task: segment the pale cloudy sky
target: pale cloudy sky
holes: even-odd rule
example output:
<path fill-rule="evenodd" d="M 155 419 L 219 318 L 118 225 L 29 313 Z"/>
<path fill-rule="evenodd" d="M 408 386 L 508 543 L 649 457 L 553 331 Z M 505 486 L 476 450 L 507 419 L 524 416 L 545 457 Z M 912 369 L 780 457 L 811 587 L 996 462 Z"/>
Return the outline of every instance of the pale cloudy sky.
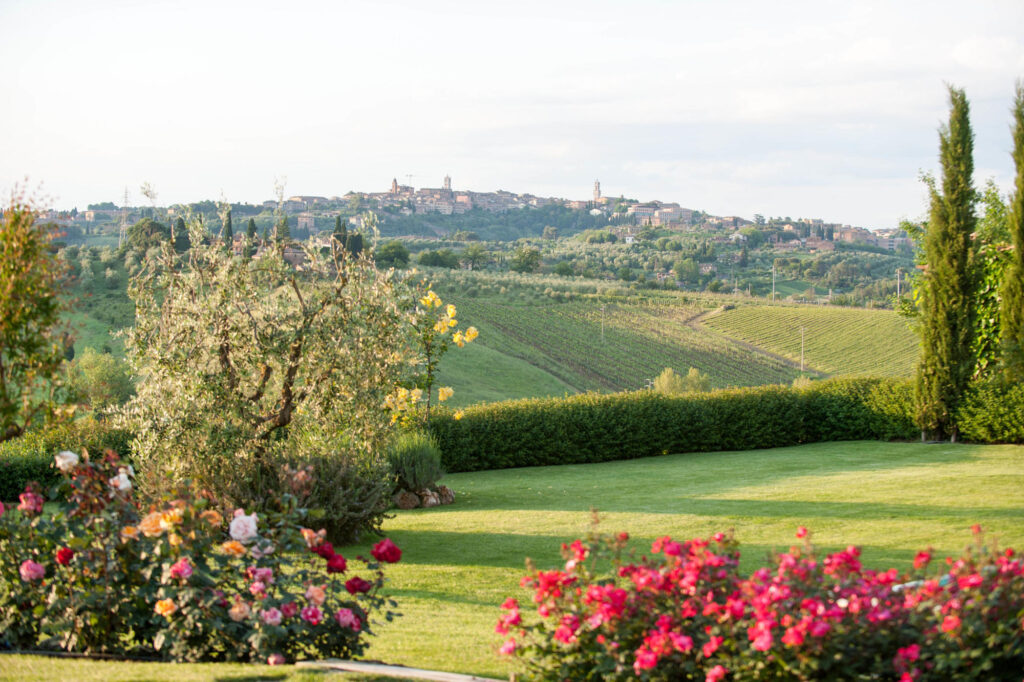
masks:
<path fill-rule="evenodd" d="M 275 178 L 287 177 L 287 194 L 341 195 L 350 190 L 382 191 L 394 177 L 417 186 L 437 186 L 448 172 L 456 189 L 515 191 L 587 199 L 596 177 L 607 195 L 670 200 L 715 214 L 808 216 L 880 229 L 923 213 L 925 201 L 918 174 L 937 167 L 937 128 L 947 114 L 946 82 L 965 88 L 972 106 L 978 182 L 993 177 L 1008 191 L 1011 180 L 1009 117 L 1015 79 L 1024 77 L 1024 1 L 891 2 L 653 0 L 587 1 L 388 0 L 303 2 L 0 0 L 0 190 L 6 192 L 26 175 L 62 208 L 121 198 L 127 185 L 133 204 L 145 204 L 138 187 L 148 181 L 165 204 L 206 198 L 256 202 L 272 198 Z"/>

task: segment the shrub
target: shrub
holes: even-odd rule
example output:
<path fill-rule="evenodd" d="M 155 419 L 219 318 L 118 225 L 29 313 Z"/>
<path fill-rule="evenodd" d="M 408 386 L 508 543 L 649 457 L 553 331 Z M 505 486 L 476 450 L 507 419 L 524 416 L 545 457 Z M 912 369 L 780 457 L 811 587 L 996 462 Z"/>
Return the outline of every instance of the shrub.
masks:
<path fill-rule="evenodd" d="M 918 432 L 913 422 L 912 390 L 908 381 L 857 378 L 821 381 L 806 389 L 770 386 L 668 396 L 648 391 L 605 395 L 585 394 L 563 398 L 518 400 L 474 406 L 457 413 L 433 414 L 429 426 L 441 449 L 446 469 L 453 472 L 526 466 L 611 461 L 680 452 L 766 448 L 829 440 L 915 438 Z"/>
<path fill-rule="evenodd" d="M 372 559 L 356 558 L 366 565 L 364 576 L 352 575 L 342 583 L 350 563 L 319 533 L 299 525 L 307 515 L 290 493 L 268 502 L 259 514 L 236 509 L 228 524 L 208 498 L 196 495 L 190 485 L 179 486 L 146 510 L 133 499 L 132 472 L 111 453 L 97 461 L 62 452 L 56 459 L 65 476 L 60 485 L 67 502 L 54 514 L 42 514 L 42 498 L 33 489 L 22 494 L 18 514 L 0 512 L 0 642 L 11 648 L 57 647 L 68 650 L 139 656 L 154 655 L 173 661 L 230 660 L 281 663 L 301 657 L 354 656 L 365 650 L 374 612 L 395 605 L 381 594 L 384 579 L 383 564 L 398 561 L 402 552 L 387 538 L 373 547 Z M 292 477 L 292 488 L 303 495 L 314 481 L 305 469 Z"/>
<path fill-rule="evenodd" d="M 918 553 L 912 575 L 862 570 L 856 546 L 820 558 L 801 527 L 796 533 L 805 543 L 775 557 L 772 565 L 741 576 L 737 543 L 726 533 L 679 543 L 666 536 L 655 541 L 648 556 L 623 558 L 626 536 L 608 537 L 595 534 L 562 547 L 566 568 L 548 571 L 531 568 L 521 584 L 531 590 L 538 618 L 524 617 L 517 599 L 507 599 L 495 631 L 510 636 L 500 651 L 518 657 L 529 679 L 675 680 L 860 679 L 940 680 L 955 679 L 1016 679 L 1024 663 L 1021 615 L 1024 610 L 1024 563 L 1011 551 L 987 550 L 976 526 L 976 542 L 956 561 L 949 559 L 945 572 L 928 572 L 931 551 Z"/>
<path fill-rule="evenodd" d="M 962 437 L 966 440 L 978 442 L 1024 443 L 1024 385 L 1017 383 L 1010 384 L 996 379 L 974 383 L 968 391 L 957 415 L 957 421 Z"/>
<path fill-rule="evenodd" d="M 441 452 L 434 438 L 428 434 L 417 431 L 403 432 L 395 438 L 388 450 L 388 460 L 397 490 L 417 491 L 434 488 L 436 484 L 445 474 L 441 462 Z"/>
<path fill-rule="evenodd" d="M 134 389 L 128 371 L 127 363 L 119 360 L 108 354 L 100 353 L 89 347 L 79 356 L 74 359 L 68 368 L 68 388 L 74 399 L 85 402 L 95 414 L 99 414 L 108 408 L 122 405 L 132 396 Z"/>
<path fill-rule="evenodd" d="M 0 500 L 16 500 L 29 481 L 37 481 L 47 490 L 58 482 L 59 474 L 53 466 L 53 456 L 66 447 L 65 443 L 80 443 L 88 452 L 99 453 L 110 450 L 125 458 L 130 452 L 130 433 L 90 418 L 82 418 L 62 425 L 31 431 L 18 438 L 0 443 Z"/>

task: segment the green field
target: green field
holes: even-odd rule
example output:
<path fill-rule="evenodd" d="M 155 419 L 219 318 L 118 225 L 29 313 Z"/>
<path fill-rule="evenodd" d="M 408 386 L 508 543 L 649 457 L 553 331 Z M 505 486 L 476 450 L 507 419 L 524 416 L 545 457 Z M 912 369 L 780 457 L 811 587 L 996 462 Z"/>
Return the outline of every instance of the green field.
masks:
<path fill-rule="evenodd" d="M 552 387 L 564 387 L 553 394 L 568 392 L 634 390 L 643 388 L 667 366 L 683 374 L 692 366 L 709 375 L 713 387 L 788 383 L 800 373 L 789 363 L 744 347 L 719 334 L 691 326 L 691 320 L 706 311 L 704 307 L 681 302 L 630 299 L 602 303 L 598 298 L 563 303 L 547 302 L 510 303 L 496 299 L 450 297 L 458 307 L 460 322 L 474 325 L 481 331 L 477 343 L 495 353 L 494 357 L 516 358 L 521 364 L 509 365 L 509 369 L 528 367 L 554 379 L 556 383 L 518 376 L 511 380 L 485 367 L 474 367 L 478 359 L 455 348 L 442 362 L 442 379 L 466 394 L 487 387 L 492 394 L 516 397 L 552 395 Z"/>
<path fill-rule="evenodd" d="M 792 306 L 740 305 L 735 308 L 709 316 L 702 321 L 709 328 L 797 361 L 801 351 L 801 327 L 804 335 L 804 356 L 807 367 L 829 374 L 868 374 L 898 377 L 912 376 L 918 357 L 918 339 L 905 320 L 891 311 L 819 306 Z"/>
<path fill-rule="evenodd" d="M 587 532 L 591 507 L 599 507 L 606 532 L 629 531 L 634 547 L 644 552 L 654 538 L 667 534 L 684 539 L 733 528 L 741 544 L 743 571 L 763 565 L 768 551 L 790 547 L 796 527 L 806 525 L 819 549 L 834 551 L 853 543 L 862 547 L 865 567 L 909 569 L 916 551 L 932 546 L 940 556 L 958 552 L 971 541 L 970 525 L 978 523 L 1003 546 L 1024 547 L 1024 447 L 864 442 L 841 442 L 756 451 L 685 454 L 599 464 L 503 470 L 450 475 L 444 481 L 458 493 L 454 506 L 399 512 L 385 524 L 385 531 L 403 550 L 403 560 L 390 569 L 393 592 L 405 617 L 380 628 L 365 658 L 396 664 L 506 678 L 510 668 L 495 653 L 499 639 L 492 631 L 502 601 L 508 596 L 525 597 L 518 585 L 526 556 L 535 559 L 539 568 L 548 569 L 560 564 L 559 545 Z M 133 677 L 123 663 L 66 664 L 91 671 L 89 679 L 172 679 L 140 668 Z M 0 657 L 0 677 L 7 679 L 39 678 L 42 663 L 31 657 Z M 282 679 L 286 671 L 226 665 L 215 668 L 222 679 L 242 678 L 245 670 L 261 679 Z M 212 677 L 214 668 L 169 664 L 158 669 L 183 680 Z M 66 667 L 66 677 L 85 678 L 76 667 Z M 346 554 L 366 553 L 368 545 L 343 549 Z"/>

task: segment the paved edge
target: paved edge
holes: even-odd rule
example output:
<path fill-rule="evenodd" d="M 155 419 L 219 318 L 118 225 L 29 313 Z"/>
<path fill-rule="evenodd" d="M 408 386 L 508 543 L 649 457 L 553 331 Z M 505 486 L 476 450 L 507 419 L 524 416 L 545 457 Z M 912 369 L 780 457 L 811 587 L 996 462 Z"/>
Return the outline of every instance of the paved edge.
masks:
<path fill-rule="evenodd" d="M 495 678 L 490 678 L 454 673 L 413 668 L 402 666 L 344 660 L 340 659 L 325 659 L 316 661 L 304 661 L 296 663 L 297 667 L 309 668 L 382 675 L 412 679 L 432 680 L 440 682 L 503 682 Z"/>

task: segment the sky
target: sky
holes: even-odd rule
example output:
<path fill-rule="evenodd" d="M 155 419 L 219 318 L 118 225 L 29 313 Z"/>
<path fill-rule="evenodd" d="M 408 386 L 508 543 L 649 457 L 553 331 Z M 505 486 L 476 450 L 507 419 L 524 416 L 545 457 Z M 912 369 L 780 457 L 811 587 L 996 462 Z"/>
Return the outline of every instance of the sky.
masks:
<path fill-rule="evenodd" d="M 964 89 L 971 104 L 977 184 L 993 179 L 1005 192 L 1012 188 L 1010 118 L 1015 82 L 1024 75 L 1024 1 L 865 2 L 681 0 L 577 1 L 392 0 L 312 2 L 0 0 L 0 192 L 24 185 L 58 209 L 105 201 L 146 205 L 139 187 L 148 182 L 161 205 L 210 199 L 257 203 L 274 197 L 275 182 L 284 182 L 286 195 L 343 195 L 349 191 L 385 191 L 393 178 L 416 187 L 439 187 L 448 173 L 454 188 L 588 199 L 597 178 L 605 195 L 671 201 L 716 215 L 813 217 L 876 229 L 923 216 L 927 201 L 920 173 L 938 171 L 938 128 L 948 116 L 947 83 Z"/>

